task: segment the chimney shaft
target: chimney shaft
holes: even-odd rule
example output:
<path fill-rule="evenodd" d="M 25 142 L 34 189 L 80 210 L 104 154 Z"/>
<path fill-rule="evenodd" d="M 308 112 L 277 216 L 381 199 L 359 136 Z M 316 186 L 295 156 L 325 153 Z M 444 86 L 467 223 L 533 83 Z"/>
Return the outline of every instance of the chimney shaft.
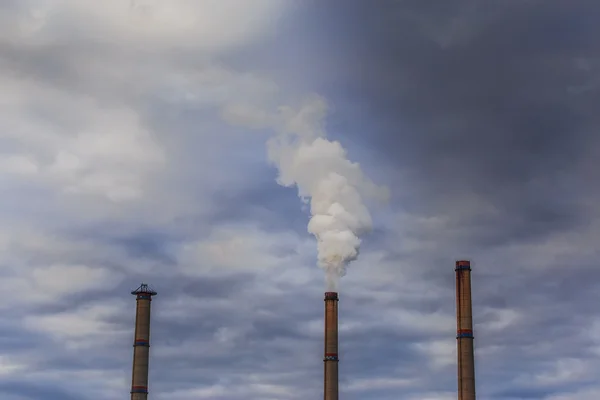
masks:
<path fill-rule="evenodd" d="M 335 292 L 326 292 L 324 300 L 325 302 L 325 325 L 324 348 L 324 400 L 338 400 L 338 310 L 338 294 Z"/>
<path fill-rule="evenodd" d="M 476 400 L 475 389 L 474 352 L 473 342 L 474 338 L 473 333 L 472 312 L 471 287 L 471 272 L 470 261 L 464 260 L 456 261 L 455 273 L 456 271 L 456 301 L 457 323 L 457 347 L 458 369 L 458 400 Z"/>
<path fill-rule="evenodd" d="M 130 293 L 136 296 L 136 320 L 135 324 L 133 361 L 131 395 L 131 400 L 147 400 L 148 396 L 148 379 L 149 357 L 150 335 L 150 316 L 152 296 L 158 294 L 145 284 L 141 284 L 139 288 Z"/>

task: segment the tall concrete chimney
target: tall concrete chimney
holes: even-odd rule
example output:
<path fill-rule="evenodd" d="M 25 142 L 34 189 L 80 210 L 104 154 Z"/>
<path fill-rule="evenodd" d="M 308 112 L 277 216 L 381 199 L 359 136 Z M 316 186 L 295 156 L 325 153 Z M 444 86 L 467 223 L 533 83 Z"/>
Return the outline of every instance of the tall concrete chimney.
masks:
<path fill-rule="evenodd" d="M 471 272 L 470 261 L 464 260 L 458 260 L 455 268 L 456 276 L 456 301 L 457 323 L 457 347 L 458 369 L 458 400 L 476 400 L 475 389 L 474 352 L 473 342 L 474 338 L 473 333 L 472 312 L 471 287 Z"/>
<path fill-rule="evenodd" d="M 135 325 L 133 362 L 132 375 L 131 400 L 147 400 L 148 396 L 148 378 L 150 335 L 150 324 L 151 304 L 152 296 L 158 294 L 150 288 L 147 284 L 142 283 L 140 287 L 130 293 L 136 296 L 136 320 Z"/>
<path fill-rule="evenodd" d="M 326 292 L 324 300 L 325 302 L 325 324 L 324 347 L 324 400 L 338 400 L 338 310 L 338 293 L 334 292 Z"/>

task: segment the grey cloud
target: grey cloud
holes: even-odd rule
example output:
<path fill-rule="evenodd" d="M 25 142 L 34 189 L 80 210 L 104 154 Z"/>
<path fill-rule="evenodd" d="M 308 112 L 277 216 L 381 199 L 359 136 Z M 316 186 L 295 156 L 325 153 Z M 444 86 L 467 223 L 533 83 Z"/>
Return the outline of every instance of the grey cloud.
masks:
<path fill-rule="evenodd" d="M 332 99 L 331 136 L 351 145 L 360 158 L 363 150 L 374 151 L 395 185 L 394 212 L 399 208 L 416 213 L 403 220 L 384 212 L 378 228 L 364 243 L 364 257 L 381 251 L 382 257 L 353 265 L 342 284 L 340 348 L 341 389 L 345 399 L 452 398 L 455 389 L 454 338 L 452 319 L 454 312 L 454 258 L 467 251 L 474 260 L 473 280 L 479 399 L 486 400 L 543 399 L 592 387 L 600 369 L 595 351 L 600 343 L 590 333 L 596 319 L 597 267 L 593 252 L 577 257 L 579 242 L 548 262 L 535 260 L 545 239 L 580 229 L 595 216 L 585 214 L 579 194 L 595 195 L 589 175 L 575 176 L 583 159 L 595 166 L 588 152 L 595 143 L 597 93 L 593 86 L 576 93 L 567 88 L 585 86 L 594 80 L 597 66 L 591 21 L 596 2 L 570 1 L 567 11 L 554 1 L 461 2 L 383 1 L 376 7 L 369 1 L 311 1 L 272 42 L 254 45 L 225 59 L 237 68 L 271 73 L 288 86 L 309 81 Z M 315 267 L 313 255 L 297 254 L 287 241 L 273 243 L 268 252 L 294 256 L 275 271 L 205 271 L 200 268 L 194 278 L 182 274 L 172 249 L 187 240 L 202 239 L 224 223 L 247 221 L 267 233 L 305 235 L 305 218 L 294 190 L 276 187 L 274 171 L 262 164 L 262 139 L 238 136 L 213 121 L 213 108 L 152 98 L 140 100 L 139 110 L 153 131 L 171 134 L 162 142 L 179 166 L 167 174 L 164 192 L 185 193 L 181 211 L 161 222 L 115 217 L 89 222 L 65 211 L 52 217 L 52 206 L 40 212 L 40 192 L 21 191 L 1 212 L 4 219 L 20 210 L 19 218 L 62 228 L 52 231 L 76 247 L 83 240 L 94 245 L 58 254 L 22 246 L 19 256 L 38 262 L 98 262 L 124 278 L 116 285 L 67 295 L 58 301 L 6 309 L 0 322 L 0 351 L 20 361 L 35 353 L 40 359 L 28 365 L 34 375 L 47 374 L 48 386 L 24 385 L 22 374 L 3 377 L 0 392 L 21 394 L 23 399 L 116 398 L 127 395 L 130 375 L 135 299 L 128 293 L 144 279 L 160 292 L 153 302 L 150 391 L 155 399 L 305 399 L 322 395 L 322 282 L 291 274 Z M 5 46 L 9 66 L 57 86 L 94 93 L 107 100 L 116 93 L 78 76 L 61 60 L 62 52 L 105 51 L 118 59 L 121 50 L 105 47 L 46 49 L 38 53 Z M 108 315 L 93 315 L 87 323 L 103 323 L 104 331 L 72 341 L 85 348 L 73 349 L 69 340 L 23 327 L 23 314 L 41 318 L 89 306 L 122 304 Z M 535 379 L 536 374 L 551 375 L 562 361 L 576 373 L 582 365 L 585 373 L 549 383 Z M 193 54 L 180 55 L 189 67 L 202 64 Z M 236 142 L 226 147 L 209 142 L 218 136 Z M 259 385 L 281 385 L 287 392 L 275 394 Z M 94 389 L 68 397 L 86 384 Z M 186 389 L 203 389 L 203 393 L 176 393 Z M 169 206 L 157 200 L 156 214 Z M 439 220 L 423 221 L 422 216 L 436 216 Z M 523 317 L 511 322 L 511 311 Z M 31 215 L 21 215 L 24 202 Z"/>
<path fill-rule="evenodd" d="M 51 385 L 41 385 L 31 384 L 30 382 L 12 383 L 4 383 L 0 382 L 0 393 L 4 392 L 8 395 L 14 395 L 27 396 L 24 398 L 33 399 L 40 399 L 42 398 L 50 400 L 57 400 L 61 399 L 68 400 L 77 400 L 78 396 L 75 394 L 53 386 Z"/>
<path fill-rule="evenodd" d="M 246 188 L 235 187 L 231 188 L 224 188 L 215 194 L 215 202 L 217 206 L 210 220 L 214 222 L 229 222 L 247 218 L 258 221 L 261 228 L 267 231 L 287 230 L 292 229 L 301 233 L 306 232 L 306 226 L 309 214 L 302 211 L 302 204 L 294 191 L 287 188 L 273 187 L 275 172 L 271 169 L 264 169 L 261 178 L 255 180 L 252 185 Z"/>

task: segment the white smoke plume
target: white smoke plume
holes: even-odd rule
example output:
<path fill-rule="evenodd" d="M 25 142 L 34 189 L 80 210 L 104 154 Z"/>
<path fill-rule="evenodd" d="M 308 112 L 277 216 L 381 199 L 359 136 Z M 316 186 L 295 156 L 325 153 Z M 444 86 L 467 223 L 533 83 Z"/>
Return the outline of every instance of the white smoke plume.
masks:
<path fill-rule="evenodd" d="M 358 257 L 361 243 L 360 236 L 372 230 L 372 219 L 362 197 L 388 198 L 387 188 L 377 186 L 364 175 L 359 164 L 348 161 L 346 152 L 339 142 L 328 140 L 323 126 L 327 108 L 326 102 L 320 97 L 315 97 L 306 102 L 297 110 L 287 107 L 280 108 L 276 124 L 278 134 L 267 142 L 269 159 L 279 170 L 278 184 L 289 187 L 296 186 L 301 199 L 310 206 L 311 217 L 308 226 L 308 231 L 316 237 L 318 250 L 318 265 L 326 271 L 327 290 L 336 291 L 339 278 L 345 275 L 347 265 Z"/>
<path fill-rule="evenodd" d="M 278 133 L 267 142 L 269 161 L 276 166 L 279 172 L 278 183 L 287 187 L 297 186 L 299 197 L 310 207 L 311 216 L 307 230 L 316 237 L 318 250 L 318 263 L 326 272 L 327 289 L 336 292 L 339 278 L 345 275 L 347 265 L 358 257 L 361 243 L 360 237 L 371 230 L 372 222 L 370 214 L 362 199 L 371 198 L 386 201 L 389 196 L 388 188 L 374 185 L 363 173 L 359 165 L 348 160 L 346 151 L 339 142 L 327 140 L 324 125 L 324 120 L 327 113 L 327 104 L 323 98 L 315 96 L 309 99 L 296 109 L 291 107 L 280 107 L 277 114 L 267 112 L 255 104 L 243 103 L 227 104 L 221 111 L 221 115 L 227 122 L 251 128 L 272 128 Z"/>

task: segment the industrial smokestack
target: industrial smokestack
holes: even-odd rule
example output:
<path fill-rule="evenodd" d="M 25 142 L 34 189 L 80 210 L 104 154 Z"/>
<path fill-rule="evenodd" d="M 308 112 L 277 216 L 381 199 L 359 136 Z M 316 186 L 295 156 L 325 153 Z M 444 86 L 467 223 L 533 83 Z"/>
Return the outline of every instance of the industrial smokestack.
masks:
<path fill-rule="evenodd" d="M 458 369 L 458 400 L 476 400 L 475 389 L 474 352 L 473 342 L 474 338 L 473 333 L 472 312 L 471 287 L 471 272 L 470 261 L 464 260 L 458 260 L 455 268 L 456 276 L 456 299 L 457 321 L 457 347 Z"/>
<path fill-rule="evenodd" d="M 338 400 L 338 312 L 338 292 L 326 292 L 324 300 L 325 302 L 325 325 L 324 348 L 324 400 Z"/>
<path fill-rule="evenodd" d="M 132 375 L 131 400 L 147 400 L 148 394 L 148 378 L 149 358 L 151 301 L 153 296 L 157 294 L 146 284 L 142 283 L 140 287 L 130 293 L 136 296 L 137 305 L 136 310 L 136 316 L 134 340 L 134 349 Z"/>

